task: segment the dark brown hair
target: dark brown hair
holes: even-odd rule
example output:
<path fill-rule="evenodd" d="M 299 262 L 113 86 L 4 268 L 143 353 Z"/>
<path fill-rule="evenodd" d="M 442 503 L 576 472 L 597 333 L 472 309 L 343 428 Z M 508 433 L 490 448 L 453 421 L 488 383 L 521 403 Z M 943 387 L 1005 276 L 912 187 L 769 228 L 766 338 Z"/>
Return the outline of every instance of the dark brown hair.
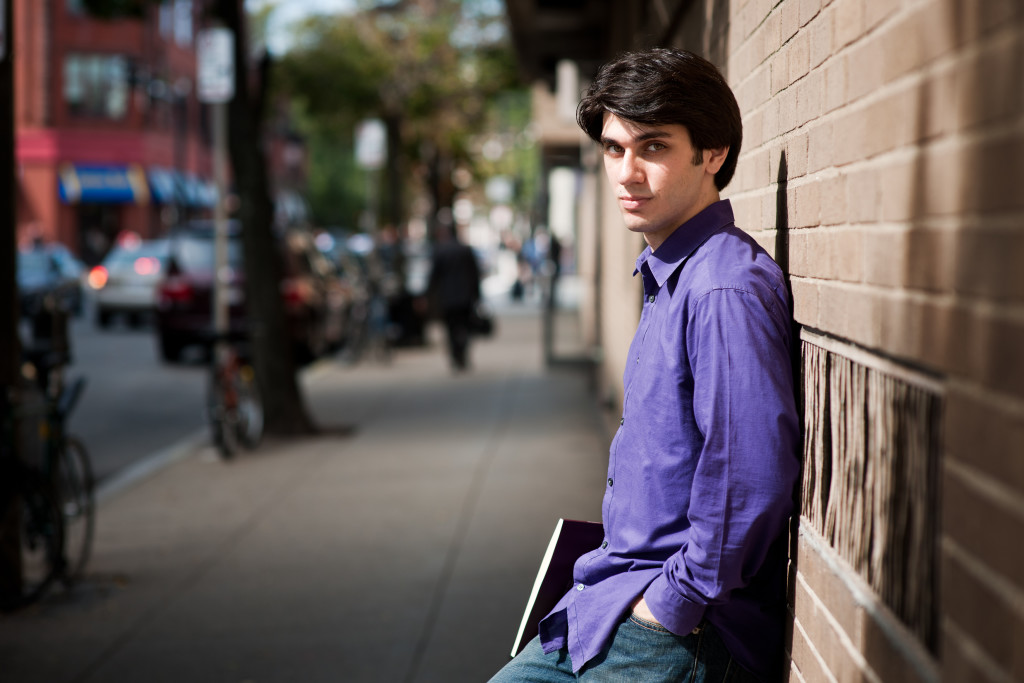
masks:
<path fill-rule="evenodd" d="M 710 62 L 691 52 L 676 49 L 654 48 L 649 50 L 627 53 L 601 67 L 577 108 L 577 122 L 590 138 L 600 143 L 605 113 L 611 113 L 620 118 L 641 125 L 682 125 L 687 129 L 692 144 L 698 154 L 704 150 L 730 147 L 727 157 L 715 177 L 715 185 L 720 191 L 729 183 L 735 171 L 742 140 L 742 123 L 738 105 L 732 92 L 719 70 Z"/>

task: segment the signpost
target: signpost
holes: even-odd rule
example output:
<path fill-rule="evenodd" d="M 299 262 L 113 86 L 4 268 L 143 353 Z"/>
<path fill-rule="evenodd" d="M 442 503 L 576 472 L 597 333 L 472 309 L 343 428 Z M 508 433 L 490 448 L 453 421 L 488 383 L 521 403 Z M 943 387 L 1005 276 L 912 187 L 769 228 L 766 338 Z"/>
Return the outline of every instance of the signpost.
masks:
<path fill-rule="evenodd" d="M 225 28 L 211 28 L 199 32 L 197 36 L 197 96 L 199 101 L 211 105 L 213 122 L 214 173 L 217 192 L 214 215 L 215 231 L 215 265 L 213 315 L 213 328 L 219 342 L 228 331 L 228 303 L 227 299 L 230 274 L 227 265 L 227 240 L 228 236 L 226 196 L 227 192 L 227 103 L 233 98 L 235 89 L 234 60 L 234 37 L 232 32 Z"/>
<path fill-rule="evenodd" d="M 386 160 L 387 148 L 387 134 L 384 122 L 379 119 L 365 119 L 358 124 L 355 133 L 355 156 L 357 166 L 367 172 L 366 178 L 367 186 L 367 208 L 362 218 L 362 228 L 367 232 L 371 233 L 375 231 L 377 226 L 378 187 L 377 178 L 379 170 L 383 167 Z"/>

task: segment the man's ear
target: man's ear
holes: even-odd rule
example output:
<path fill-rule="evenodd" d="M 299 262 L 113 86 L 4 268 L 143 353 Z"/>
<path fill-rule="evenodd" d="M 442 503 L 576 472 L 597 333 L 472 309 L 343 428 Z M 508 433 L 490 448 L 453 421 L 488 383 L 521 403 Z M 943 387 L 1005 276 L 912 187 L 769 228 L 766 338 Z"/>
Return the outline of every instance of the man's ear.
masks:
<path fill-rule="evenodd" d="M 724 163 L 729 151 L 730 147 L 726 146 L 721 148 L 704 150 L 704 159 L 706 166 L 708 172 L 713 175 L 719 171 Z"/>

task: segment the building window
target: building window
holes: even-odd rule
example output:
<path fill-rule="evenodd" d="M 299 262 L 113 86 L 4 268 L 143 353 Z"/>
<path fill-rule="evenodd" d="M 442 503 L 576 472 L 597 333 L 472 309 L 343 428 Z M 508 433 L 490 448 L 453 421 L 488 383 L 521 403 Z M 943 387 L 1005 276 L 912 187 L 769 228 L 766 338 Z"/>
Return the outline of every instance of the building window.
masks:
<path fill-rule="evenodd" d="M 159 8 L 158 21 L 158 25 L 160 36 L 165 39 L 169 38 L 173 31 L 173 13 L 174 7 L 171 0 L 162 0 Z"/>
<path fill-rule="evenodd" d="M 180 46 L 186 47 L 192 45 L 193 31 L 193 5 L 192 0 L 175 0 L 174 5 L 174 34 L 175 42 Z"/>
<path fill-rule="evenodd" d="M 126 57 L 119 55 L 70 54 L 65 57 L 63 91 L 69 113 L 74 116 L 104 118 L 116 120 L 122 119 L 127 113 L 129 91 L 128 82 L 128 63 Z"/>
<path fill-rule="evenodd" d="M 66 0 L 66 10 L 71 15 L 80 16 L 86 13 L 83 0 Z"/>

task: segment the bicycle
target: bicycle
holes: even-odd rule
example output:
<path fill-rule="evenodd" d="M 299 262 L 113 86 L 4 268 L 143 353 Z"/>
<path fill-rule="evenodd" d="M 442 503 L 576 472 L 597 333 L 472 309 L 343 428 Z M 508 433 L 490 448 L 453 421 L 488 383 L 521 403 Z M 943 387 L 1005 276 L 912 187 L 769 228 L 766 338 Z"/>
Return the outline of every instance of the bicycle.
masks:
<path fill-rule="evenodd" d="M 16 603 L 5 607 L 18 607 L 37 601 L 57 579 L 70 588 L 82 575 L 90 555 L 94 535 L 96 510 L 93 473 L 88 453 L 80 440 L 67 434 L 64 424 L 85 388 L 85 379 L 80 377 L 66 385 L 63 378 L 64 359 L 50 350 L 28 349 L 25 354 L 20 395 L 17 399 L 10 393 L 5 399 L 2 468 L 4 475 L 3 500 L 20 500 L 18 508 L 21 549 L 21 597 Z M 16 457 L 13 446 L 16 442 L 21 446 Z"/>
<path fill-rule="evenodd" d="M 263 426 L 263 409 L 253 367 L 247 356 L 242 354 L 237 345 L 222 337 L 214 345 L 207 392 L 207 413 L 211 428 L 213 443 L 224 460 L 233 459 L 240 446 L 250 449 L 256 448 L 262 438 Z"/>
<path fill-rule="evenodd" d="M 63 543 L 65 563 L 60 577 L 68 586 L 81 577 L 90 555 L 95 527 L 95 484 L 91 460 L 84 444 L 66 431 L 66 423 L 86 386 L 86 378 L 79 376 L 69 383 L 65 382 L 64 373 L 66 359 L 45 350 L 41 353 L 33 349 L 25 351 L 26 362 L 22 368 L 27 380 L 36 372 L 37 401 L 23 400 L 17 415 L 26 428 L 35 425 L 36 435 L 26 434 L 26 442 L 41 441 L 42 451 L 26 449 L 22 457 L 50 480 L 54 488 L 64 524 Z M 33 396 L 26 387 L 25 397 Z"/>

